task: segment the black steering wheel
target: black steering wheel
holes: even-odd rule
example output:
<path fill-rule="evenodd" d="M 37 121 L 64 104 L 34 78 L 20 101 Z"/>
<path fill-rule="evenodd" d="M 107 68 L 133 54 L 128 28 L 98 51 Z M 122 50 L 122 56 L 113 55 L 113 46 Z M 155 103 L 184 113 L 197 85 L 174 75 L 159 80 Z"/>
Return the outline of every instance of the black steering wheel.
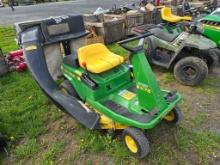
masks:
<path fill-rule="evenodd" d="M 125 49 L 133 53 L 143 50 L 144 44 L 144 39 L 147 37 L 152 35 L 152 33 L 148 31 L 144 34 L 140 35 L 124 40 L 118 42 L 119 45 Z M 130 42 L 131 42 L 136 40 L 140 40 L 138 46 L 134 47 L 133 47 L 126 45 L 126 44 Z"/>

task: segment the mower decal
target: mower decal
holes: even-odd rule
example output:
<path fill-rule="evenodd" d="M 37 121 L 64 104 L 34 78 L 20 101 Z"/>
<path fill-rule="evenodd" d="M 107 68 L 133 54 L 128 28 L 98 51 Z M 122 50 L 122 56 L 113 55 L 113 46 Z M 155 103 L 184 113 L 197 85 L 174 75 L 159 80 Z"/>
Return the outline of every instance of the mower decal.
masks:
<path fill-rule="evenodd" d="M 150 87 L 143 84 L 138 83 L 137 85 L 137 89 L 141 90 L 147 93 L 151 93 L 151 89 L 149 88 Z"/>
<path fill-rule="evenodd" d="M 120 91 L 118 94 L 119 95 L 124 98 L 124 99 L 129 100 L 133 99 L 136 95 L 136 94 L 125 89 L 125 90 Z"/>
<path fill-rule="evenodd" d="M 37 46 L 35 45 L 30 45 L 29 47 L 28 45 L 25 49 L 26 51 L 30 51 L 38 49 L 37 48 Z"/>

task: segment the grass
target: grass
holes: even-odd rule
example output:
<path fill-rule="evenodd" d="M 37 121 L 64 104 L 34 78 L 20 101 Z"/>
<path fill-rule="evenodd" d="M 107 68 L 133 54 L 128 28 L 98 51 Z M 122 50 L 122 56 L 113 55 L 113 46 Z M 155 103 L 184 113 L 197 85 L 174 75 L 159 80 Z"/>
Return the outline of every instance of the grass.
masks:
<path fill-rule="evenodd" d="M 28 72 L 20 73 L 13 72 L 0 79 L 0 131 L 5 133 L 9 140 L 9 145 L 7 148 L 11 156 L 7 158 L 1 153 L 1 161 L 5 164 L 44 164 L 48 165 L 55 164 L 68 164 L 73 164 L 77 162 L 81 164 L 150 164 L 155 165 L 159 164 L 163 165 L 170 164 L 214 164 L 216 159 L 219 157 L 218 152 L 220 149 L 220 137 L 217 133 L 207 130 L 201 131 L 197 129 L 208 118 L 205 112 L 193 117 L 188 115 L 191 108 L 185 105 L 185 103 L 181 105 L 185 118 L 179 127 L 171 127 L 163 123 L 158 125 L 156 128 L 145 132 L 151 143 L 151 152 L 148 157 L 141 161 L 131 156 L 122 143 L 119 137 L 115 139 L 111 139 L 105 132 L 95 131 L 91 131 L 78 124 L 74 124 L 74 129 L 69 130 L 67 125 L 68 121 L 73 119 L 65 119 L 65 115 L 60 112 L 48 99 L 41 91 Z M 4 53 L 17 49 L 14 40 L 14 30 L 10 27 L 0 27 L 0 47 L 2 47 Z M 212 93 L 215 90 L 209 85 L 220 81 L 213 79 L 206 82 L 201 86 L 192 90 L 200 94 L 204 94 L 208 91 Z M 113 52 L 126 56 L 128 52 L 121 48 L 116 43 L 108 46 Z M 162 79 L 165 84 L 172 82 L 174 79 L 171 73 L 162 74 Z M 56 137 L 55 140 L 49 140 L 44 143 L 40 140 L 42 136 L 46 139 Z M 77 145 L 70 149 L 72 141 Z M 54 126 L 58 122 L 59 129 Z M 70 138 L 68 135 L 72 133 Z"/>
<path fill-rule="evenodd" d="M 22 158 L 27 157 L 32 155 L 38 151 L 39 147 L 36 141 L 36 139 L 28 139 L 27 143 L 20 145 L 15 148 L 15 154 L 18 158 Z"/>
<path fill-rule="evenodd" d="M 15 32 L 13 28 L 11 27 L 0 27 L 0 47 L 2 50 L 4 54 L 6 54 L 11 51 L 14 50 L 18 49 L 18 46 L 16 45 L 15 38 Z"/>
<path fill-rule="evenodd" d="M 0 91 L 1 93 L 0 98 L 0 102 L 1 130 L 8 135 L 13 136 L 11 137 L 17 138 L 26 137 L 31 138 L 35 137 L 41 133 L 44 129 L 43 125 L 48 105 L 48 99 L 42 93 L 39 89 L 36 84 L 30 76 L 28 72 L 22 73 L 16 73 L 14 72 L 3 78 L 2 77 L 0 83 L 1 87 Z"/>
<path fill-rule="evenodd" d="M 58 154 L 59 155 L 63 150 L 64 146 L 64 142 L 59 142 L 55 143 L 50 146 L 49 147 L 46 151 L 47 152 L 43 152 L 42 155 L 42 159 L 40 164 L 49 165 L 53 164 L 54 161 Z"/>
<path fill-rule="evenodd" d="M 200 86 L 196 87 L 197 91 L 203 93 L 209 94 L 211 95 L 218 94 L 220 91 L 220 90 L 219 86 L 220 82 L 219 78 L 209 77 L 205 79 Z"/>

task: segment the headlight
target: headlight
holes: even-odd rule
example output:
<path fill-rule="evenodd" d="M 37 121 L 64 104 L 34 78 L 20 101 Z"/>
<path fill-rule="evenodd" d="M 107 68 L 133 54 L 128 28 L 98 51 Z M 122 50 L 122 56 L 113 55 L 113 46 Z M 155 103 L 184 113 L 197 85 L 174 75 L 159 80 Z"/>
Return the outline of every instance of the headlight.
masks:
<path fill-rule="evenodd" d="M 203 24 L 201 23 L 197 23 L 196 25 L 196 29 L 199 33 L 203 33 L 204 31 Z"/>

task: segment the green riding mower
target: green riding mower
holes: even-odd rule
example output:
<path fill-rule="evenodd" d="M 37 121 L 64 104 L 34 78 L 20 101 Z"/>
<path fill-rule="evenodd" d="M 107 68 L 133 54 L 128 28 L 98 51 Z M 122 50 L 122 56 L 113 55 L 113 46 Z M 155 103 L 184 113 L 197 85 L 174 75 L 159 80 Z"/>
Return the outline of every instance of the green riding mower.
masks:
<path fill-rule="evenodd" d="M 211 13 L 211 14 L 204 17 L 199 20 L 199 22 L 201 22 L 203 26 L 203 30 L 202 34 L 216 43 L 219 48 L 220 48 L 220 8 L 217 8 L 216 10 Z"/>
<path fill-rule="evenodd" d="M 189 31 L 183 31 L 179 33 L 169 33 L 164 31 L 164 27 L 159 25 L 154 25 L 153 27 L 148 25 L 141 25 L 143 26 L 135 27 L 132 31 L 137 35 L 142 35 L 150 32 L 154 34 L 146 38 L 147 47 L 146 52 L 149 62 L 156 65 L 160 66 L 164 68 L 173 70 L 174 75 L 177 80 L 184 85 L 195 86 L 201 83 L 207 76 L 209 71 L 217 66 L 219 61 L 219 56 L 218 58 L 219 51 L 215 42 L 203 36 L 198 32 L 202 30 L 197 26 L 190 26 Z"/>
<path fill-rule="evenodd" d="M 87 34 L 84 26 L 83 17 L 79 15 L 67 16 L 54 19 L 52 18 L 43 21 L 36 26 L 25 27 L 20 34 L 20 42 L 23 48 L 28 67 L 34 78 L 40 87 L 51 100 L 59 107 L 86 127 L 92 130 L 97 130 L 101 129 L 114 131 L 121 130 L 124 143 L 131 153 L 140 158 L 145 157 L 149 152 L 149 142 L 145 135 L 145 130 L 154 128 L 159 123 L 164 120 L 171 124 L 178 124 L 181 118 L 181 111 L 177 105 L 181 98 L 179 93 L 160 89 L 143 50 L 144 38 L 148 37 L 152 34 L 149 33 L 119 42 L 121 46 L 131 52 L 129 57 L 131 66 L 126 63 L 124 58 L 109 51 L 105 45 L 99 43 L 81 47 L 77 52 L 71 50 L 71 42 L 83 37 Z M 65 53 L 61 66 L 61 70 L 65 81 L 58 86 L 48 71 L 48 66 L 45 59 L 48 54 L 44 54 L 44 49 L 51 45 L 62 45 Z M 135 41 L 139 41 L 138 46 L 132 47 L 128 44 L 126 44 Z"/>

